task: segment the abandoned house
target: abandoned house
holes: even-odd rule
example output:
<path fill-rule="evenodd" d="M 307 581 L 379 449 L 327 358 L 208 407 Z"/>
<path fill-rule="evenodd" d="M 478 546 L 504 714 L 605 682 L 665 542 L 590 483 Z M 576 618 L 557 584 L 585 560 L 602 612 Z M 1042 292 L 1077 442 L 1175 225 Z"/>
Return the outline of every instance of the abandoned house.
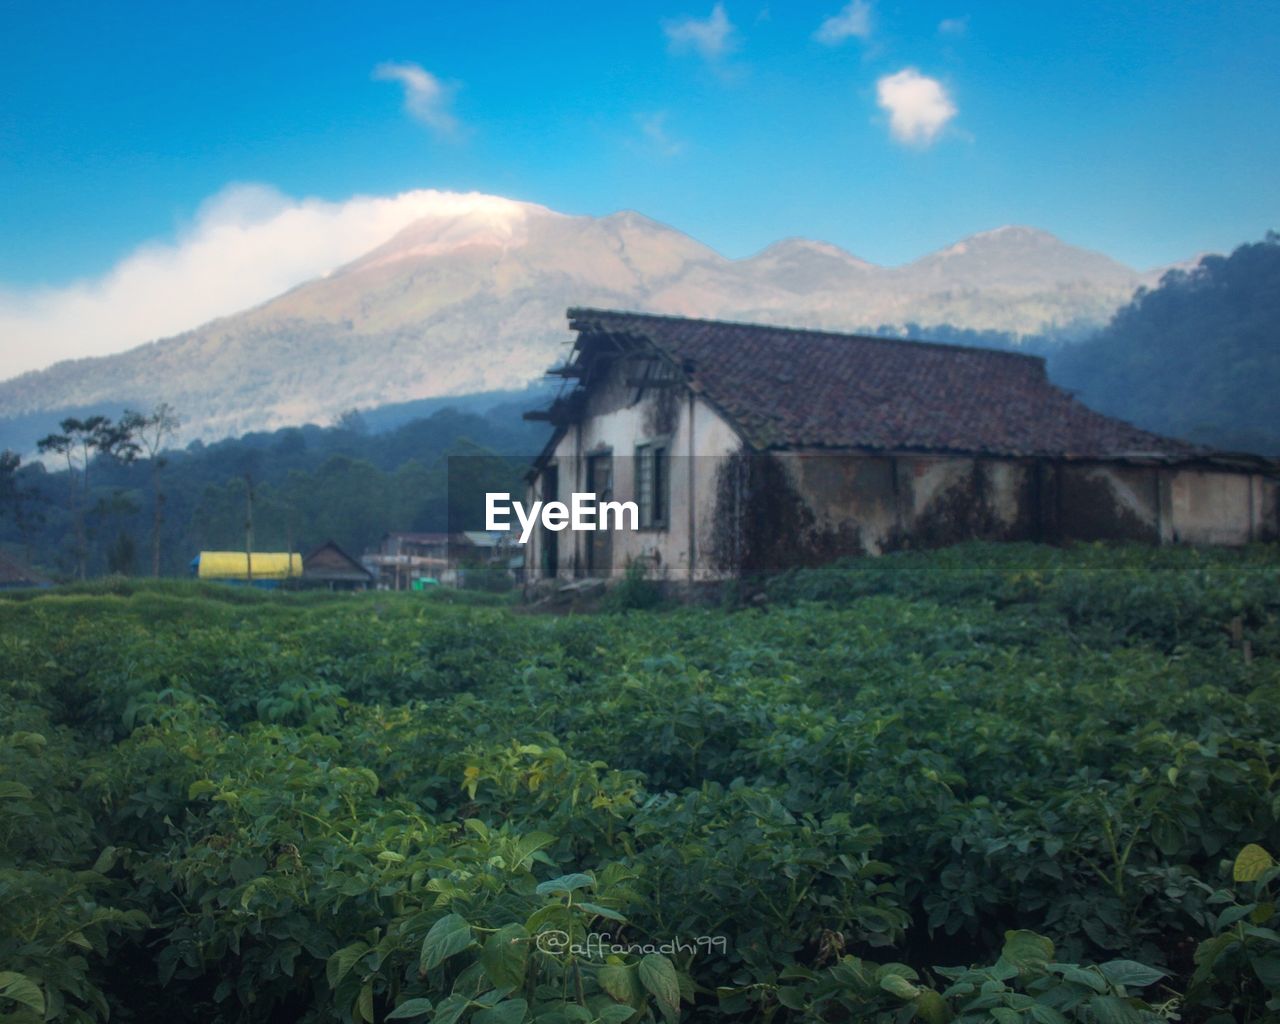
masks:
<path fill-rule="evenodd" d="M 1277 536 L 1279 465 L 1261 457 L 1220 453 L 1150 433 L 1090 409 L 1048 381 L 1044 359 L 1014 352 L 747 324 L 576 308 L 567 313 L 578 338 L 566 363 L 550 372 L 567 380 L 552 406 L 526 416 L 550 421 L 554 433 L 529 473 L 529 500 L 567 500 L 574 491 L 638 505 L 638 528 L 595 532 L 536 529 L 526 554 L 528 580 L 619 575 L 637 560 L 658 579 L 697 581 L 820 563 L 839 556 L 943 545 L 969 539 L 1046 541 L 1138 540 L 1156 543 L 1239 544 Z"/>

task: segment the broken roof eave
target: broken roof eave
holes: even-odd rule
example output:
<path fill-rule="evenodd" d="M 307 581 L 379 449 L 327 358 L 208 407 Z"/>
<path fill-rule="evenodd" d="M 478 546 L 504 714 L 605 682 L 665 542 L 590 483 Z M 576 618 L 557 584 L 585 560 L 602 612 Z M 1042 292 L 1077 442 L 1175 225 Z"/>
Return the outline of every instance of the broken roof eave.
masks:
<path fill-rule="evenodd" d="M 570 426 L 581 422 L 585 414 L 586 395 L 590 385 L 595 363 L 603 353 L 594 350 L 604 344 L 611 345 L 611 355 L 642 349 L 654 355 L 681 374 L 687 386 L 696 393 L 700 390 L 660 346 L 642 335 L 622 332 L 605 332 L 579 325 L 572 318 L 569 327 L 580 332 L 568 359 L 561 367 L 555 368 L 555 375 L 567 379 L 576 378 L 576 386 L 565 395 L 559 396 L 545 409 L 526 412 L 522 417 L 527 420 L 550 422 L 555 428 L 550 438 L 525 474 L 525 481 L 531 484 L 554 456 L 555 450 Z M 556 418 L 557 405 L 566 410 L 564 418 Z M 740 434 L 742 430 L 728 420 Z M 716 409 L 723 416 L 727 415 L 721 410 Z"/>

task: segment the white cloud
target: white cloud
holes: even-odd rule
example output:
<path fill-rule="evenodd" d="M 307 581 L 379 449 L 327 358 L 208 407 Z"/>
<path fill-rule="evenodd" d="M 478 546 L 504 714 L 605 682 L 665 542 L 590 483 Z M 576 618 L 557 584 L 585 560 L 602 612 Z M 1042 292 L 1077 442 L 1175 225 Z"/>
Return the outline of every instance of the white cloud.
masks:
<path fill-rule="evenodd" d="M 662 156 L 671 157 L 680 154 L 684 149 L 684 143 L 671 137 L 667 130 L 666 122 L 668 115 L 667 110 L 653 113 L 637 115 L 636 120 L 649 146 Z"/>
<path fill-rule="evenodd" d="M 871 3 L 867 0 L 853 0 L 837 14 L 826 19 L 815 33 L 814 39 L 829 46 L 837 46 L 850 37 L 856 37 L 865 41 L 871 34 Z"/>
<path fill-rule="evenodd" d="M 695 52 L 708 60 L 715 60 L 731 51 L 736 43 L 733 25 L 729 20 L 722 3 L 717 3 L 707 19 L 699 19 L 690 17 L 663 22 L 663 29 L 668 39 L 671 51 L 675 53 Z"/>
<path fill-rule="evenodd" d="M 943 84 L 936 79 L 923 75 L 914 68 L 907 68 L 895 73 L 878 78 L 876 85 L 877 103 L 889 116 L 890 131 L 893 137 L 903 143 L 925 146 L 933 142 L 944 127 L 959 112 Z"/>
<path fill-rule="evenodd" d="M 386 62 L 376 66 L 372 76 L 379 81 L 395 81 L 404 88 L 404 109 L 411 117 L 441 135 L 451 135 L 457 131 L 458 122 L 449 109 L 452 102 L 452 89 L 444 84 L 435 76 L 417 64 Z"/>
<path fill-rule="evenodd" d="M 964 16 L 944 19 L 938 23 L 938 33 L 945 35 L 963 35 L 967 32 L 969 20 L 969 15 Z"/>
<path fill-rule="evenodd" d="M 530 205 L 492 196 L 419 190 L 390 197 L 357 196 L 341 202 L 292 198 L 262 184 L 230 186 L 202 205 L 191 227 L 173 240 L 144 243 L 100 277 L 56 287 L 17 289 L 0 287 L 0 375 L 7 377 L 66 359 L 111 354 L 157 338 L 166 337 L 266 301 L 292 287 L 362 256 L 414 221 L 432 216 L 458 223 L 459 231 L 476 222 L 501 233 L 525 217 Z"/>

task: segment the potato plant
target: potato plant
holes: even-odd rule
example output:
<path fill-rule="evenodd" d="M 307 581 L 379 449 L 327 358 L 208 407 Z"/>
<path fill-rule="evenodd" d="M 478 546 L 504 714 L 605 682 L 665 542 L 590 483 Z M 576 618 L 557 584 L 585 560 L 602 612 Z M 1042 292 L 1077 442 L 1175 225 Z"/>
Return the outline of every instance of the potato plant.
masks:
<path fill-rule="evenodd" d="M 974 546 L 861 561 L 772 579 L 750 608 L 611 607 L 593 615 L 547 616 L 403 593 L 301 598 L 168 583 L 0 598 L 0 1020 L 518 1024 L 726 1021 L 1024 1022 L 1263 1021 L 1280 1018 L 1280 927 L 1276 907 L 1280 842 L 1280 554 L 1268 547 L 1229 551 Z"/>

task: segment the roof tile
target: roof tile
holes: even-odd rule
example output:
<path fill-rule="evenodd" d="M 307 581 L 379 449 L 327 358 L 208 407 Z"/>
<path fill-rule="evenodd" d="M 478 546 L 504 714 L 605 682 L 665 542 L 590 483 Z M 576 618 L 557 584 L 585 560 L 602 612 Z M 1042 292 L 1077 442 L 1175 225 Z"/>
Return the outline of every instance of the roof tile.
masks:
<path fill-rule="evenodd" d="M 606 336 L 659 349 L 757 448 L 847 448 L 1066 457 L 1185 456 L 1200 451 L 1193 445 L 1160 436 L 1096 412 L 1049 382 L 1043 358 L 1006 351 L 760 325 L 591 309 L 569 309 L 570 326 L 580 332 L 579 353 L 592 337 Z"/>

